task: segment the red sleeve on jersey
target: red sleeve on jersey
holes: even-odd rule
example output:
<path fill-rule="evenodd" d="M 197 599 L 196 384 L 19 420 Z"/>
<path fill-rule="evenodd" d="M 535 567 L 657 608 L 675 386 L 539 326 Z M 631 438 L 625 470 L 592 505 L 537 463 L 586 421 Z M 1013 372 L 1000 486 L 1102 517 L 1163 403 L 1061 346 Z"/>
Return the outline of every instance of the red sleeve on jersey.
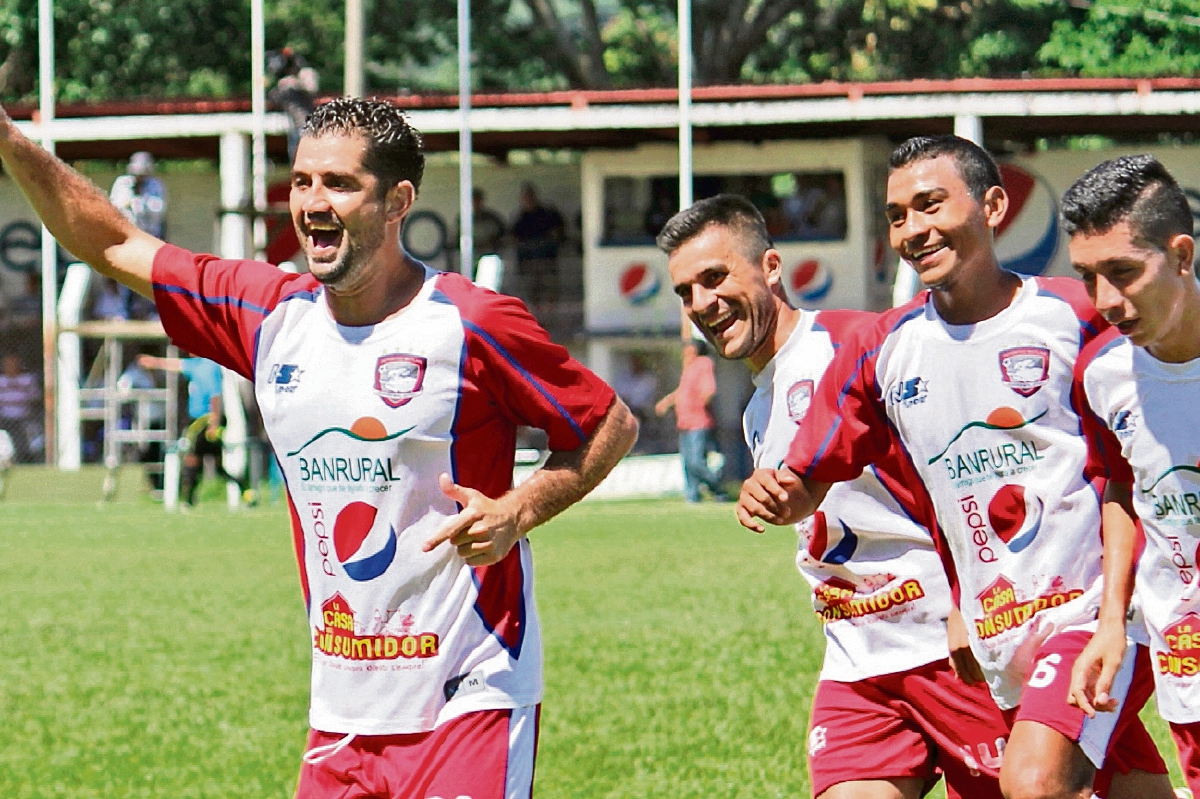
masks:
<path fill-rule="evenodd" d="M 258 327 L 265 317 L 282 301 L 293 295 L 312 290 L 318 284 L 312 276 L 286 273 L 269 264 L 246 260 L 224 260 L 211 255 L 197 254 L 166 244 L 156 255 L 153 266 L 154 298 L 165 329 L 173 341 L 188 352 L 214 361 L 252 380 Z"/>
<path fill-rule="evenodd" d="M 834 349 L 838 350 L 856 331 L 870 324 L 879 318 L 879 314 L 865 311 L 847 310 L 829 310 L 817 312 L 813 330 L 821 330 L 828 333 Z"/>
<path fill-rule="evenodd" d="M 438 286 L 460 311 L 466 333 L 466 370 L 471 379 L 487 394 L 500 413 L 513 423 L 542 429 L 548 433 L 550 450 L 573 451 L 585 443 L 612 405 L 615 395 L 613 389 L 571 357 L 565 348 L 552 342 L 548 335 L 518 299 L 479 288 L 457 274 L 445 274 L 438 279 Z"/>
<path fill-rule="evenodd" d="M 1080 323 L 1081 339 L 1080 343 L 1081 349 L 1111 327 L 1097 310 L 1087 294 L 1086 288 L 1080 280 L 1069 277 L 1036 277 L 1039 293 L 1057 297 L 1071 307 Z"/>
<path fill-rule="evenodd" d="M 1071 399 L 1074 410 L 1080 418 L 1083 434 L 1088 447 L 1084 475 L 1089 480 L 1105 478 L 1121 482 L 1133 482 L 1132 469 L 1122 454 L 1119 442 L 1104 420 L 1095 413 L 1086 394 L 1084 379 L 1088 368 L 1099 355 L 1119 339 L 1120 335 L 1116 328 L 1110 327 L 1081 350 L 1074 367 Z"/>
<path fill-rule="evenodd" d="M 881 459 L 890 447 L 891 428 L 882 407 L 882 400 L 875 376 L 875 364 L 879 350 L 898 317 L 893 311 L 876 318 L 876 324 L 861 327 L 840 346 L 818 386 L 807 413 L 801 423 L 784 462 L 793 471 L 815 480 L 832 483 L 855 479 L 866 466 Z"/>

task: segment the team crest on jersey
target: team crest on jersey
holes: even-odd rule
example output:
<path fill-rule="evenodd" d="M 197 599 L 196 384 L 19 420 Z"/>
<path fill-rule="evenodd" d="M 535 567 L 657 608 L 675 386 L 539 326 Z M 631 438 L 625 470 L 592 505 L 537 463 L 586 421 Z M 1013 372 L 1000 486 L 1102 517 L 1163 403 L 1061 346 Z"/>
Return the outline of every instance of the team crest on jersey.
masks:
<path fill-rule="evenodd" d="M 389 354 L 381 357 L 377 360 L 374 383 L 374 391 L 389 407 L 397 408 L 408 403 L 421 390 L 427 362 L 425 357 L 406 354 Z"/>
<path fill-rule="evenodd" d="M 787 391 L 787 407 L 789 416 L 795 423 L 799 424 L 806 414 L 809 408 L 814 390 L 814 380 L 806 379 L 797 382 Z"/>
<path fill-rule="evenodd" d="M 814 726 L 810 732 L 808 738 L 808 752 L 810 757 L 827 747 L 828 741 L 827 728 L 823 726 Z"/>
<path fill-rule="evenodd" d="M 1050 353 L 1047 348 L 1035 346 L 1021 346 L 1007 349 L 999 352 L 999 363 L 1003 382 L 1021 396 L 1028 397 L 1036 393 L 1048 380 Z"/>
<path fill-rule="evenodd" d="M 911 407 L 925 402 L 928 396 L 928 381 L 921 376 L 901 381 L 890 389 L 889 396 L 890 402 L 905 407 Z"/>

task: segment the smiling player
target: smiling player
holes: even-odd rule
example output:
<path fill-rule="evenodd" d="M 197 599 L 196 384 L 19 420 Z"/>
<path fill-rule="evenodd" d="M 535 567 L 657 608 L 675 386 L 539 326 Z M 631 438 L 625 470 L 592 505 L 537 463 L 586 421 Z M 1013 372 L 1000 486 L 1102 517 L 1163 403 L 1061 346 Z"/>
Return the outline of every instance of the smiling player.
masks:
<path fill-rule="evenodd" d="M 801 525 L 796 565 L 812 587 L 812 601 L 826 636 L 825 658 L 811 712 L 808 751 L 813 794 L 821 799 L 918 798 L 936 782 L 938 771 L 944 772 L 950 797 L 1000 797 L 997 776 L 1008 727 L 986 689 L 967 644 L 961 618 L 954 612 L 958 645 L 948 650 L 946 624 L 953 610 L 949 587 L 927 528 L 908 516 L 893 495 L 897 476 L 869 466 L 858 479 L 832 487 L 818 511 Z M 779 466 L 833 353 L 850 331 L 872 321 L 876 315 L 853 311 L 809 312 L 790 307 L 783 289 L 780 253 L 772 246 L 761 214 L 747 199 L 727 194 L 700 201 L 670 219 L 657 239 L 668 256 L 672 282 L 688 316 L 724 358 L 746 360 L 757 386 L 744 415 L 745 434 L 757 468 Z"/>
<path fill-rule="evenodd" d="M 399 246 L 399 230 L 414 202 L 424 165 L 419 136 L 387 102 L 344 98 L 324 104 L 311 115 L 293 161 L 290 210 L 311 274 L 290 276 L 263 262 L 222 260 L 176 248 L 134 228 L 88 180 L 22 136 L 0 110 L 0 158 L 60 243 L 98 270 L 155 299 L 167 333 L 189 350 L 252 378 L 266 429 L 285 476 L 312 643 L 312 683 L 309 745 L 296 794 L 303 799 L 350 797 L 516 799 L 530 797 L 542 685 L 541 639 L 533 598 L 528 532 L 589 492 L 633 444 L 637 425 L 613 391 L 554 344 L 518 301 L 476 287 L 459 275 L 437 272 L 409 257 Z M 517 488 L 511 488 L 517 425 L 546 429 L 553 452 L 543 468 Z"/>
<path fill-rule="evenodd" d="M 1075 664 L 1071 696 L 1089 715 L 1114 709 L 1114 686 L 1126 647 L 1126 615 L 1133 588 L 1148 628 L 1159 713 L 1170 723 L 1190 789 L 1200 794 L 1200 593 L 1197 566 L 1200 520 L 1200 417 L 1196 401 L 1200 393 L 1200 291 L 1194 269 L 1193 219 L 1187 197 L 1164 167 L 1150 155 L 1138 155 L 1106 161 L 1088 172 L 1065 193 L 1062 208 L 1071 258 L 1099 312 L 1114 326 L 1086 348 L 1076 367 L 1076 392 L 1085 407 L 1085 428 L 1090 446 L 1090 469 L 1109 478 L 1104 507 L 1104 552 L 1107 584 L 1097 633 Z M 1146 548 L 1137 561 L 1135 590 L 1132 565 L 1144 529 Z"/>
<path fill-rule="evenodd" d="M 996 700 L 1013 724 L 1000 775 L 1008 799 L 1091 796 L 1093 783 L 1103 796 L 1172 797 L 1163 762 L 1136 715 L 1152 689 L 1146 647 L 1129 648 L 1117 712 L 1095 720 L 1067 703 L 1071 665 L 1091 636 L 1101 591 L 1100 503 L 1094 486 L 1083 478 L 1086 451 L 1070 396 L 1070 375 L 1081 348 L 1105 328 L 1079 282 L 1065 278 L 1024 278 L 1000 269 L 992 237 L 1008 208 L 996 163 L 980 148 L 962 138 L 947 136 L 910 138 L 891 155 L 886 208 L 891 246 L 916 269 L 927 291 L 855 336 L 837 355 L 779 472 L 760 470 L 744 485 L 738 511 L 744 525 L 761 530 L 761 522 L 787 523 L 812 513 L 832 483 L 857 477 L 869 464 L 887 463 L 906 476 L 903 503 L 914 510 L 931 501 L 936 511 L 939 537 L 975 653 Z"/>

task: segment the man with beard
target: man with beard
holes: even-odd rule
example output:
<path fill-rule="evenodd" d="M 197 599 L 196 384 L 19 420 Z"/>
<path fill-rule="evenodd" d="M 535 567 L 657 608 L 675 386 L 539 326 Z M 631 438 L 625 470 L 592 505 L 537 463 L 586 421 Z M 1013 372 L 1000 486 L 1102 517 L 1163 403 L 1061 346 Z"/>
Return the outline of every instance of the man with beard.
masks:
<path fill-rule="evenodd" d="M 1153 689 L 1146 646 L 1129 647 L 1114 713 L 1091 719 L 1067 702 L 1071 667 L 1093 632 L 1102 589 L 1099 486 L 1083 478 L 1087 450 L 1070 394 L 1072 370 L 1082 348 L 1106 328 L 1079 282 L 1066 278 L 1025 278 L 1000 268 L 993 235 L 1009 206 L 997 166 L 983 149 L 957 136 L 911 138 L 891 154 L 885 210 L 891 246 L 915 268 L 927 290 L 854 335 L 836 355 L 780 470 L 759 469 L 744 486 L 737 513 L 745 526 L 762 530 L 761 521 L 790 524 L 812 513 L 832 483 L 854 478 L 869 464 L 887 464 L 903 475 L 901 501 L 912 513 L 931 506 L 936 514 L 936 535 L 971 638 L 971 647 L 1012 730 L 1001 770 L 1001 785 L 1008 799 L 1042 799 L 1091 796 L 1172 797 L 1165 766 L 1137 715 Z"/>
<path fill-rule="evenodd" d="M 554 345 L 518 301 L 478 288 L 459 275 L 436 272 L 402 252 L 397 234 L 416 197 L 424 165 L 419 136 L 396 108 L 382 101 L 341 98 L 318 108 L 308 122 L 293 161 L 290 209 L 311 274 L 288 275 L 265 263 L 224 260 L 175 248 L 135 228 L 83 177 L 27 139 L 0 113 L 0 159 L 58 241 L 101 272 L 156 300 L 166 331 L 186 349 L 252 379 L 267 431 L 289 485 L 292 525 L 313 642 L 310 732 L 297 797 L 470 795 L 476 799 L 510 799 L 530 796 L 542 684 L 540 634 L 532 595 L 530 547 L 525 534 L 587 494 L 633 444 L 637 425 L 611 389 Z M 518 488 L 511 487 L 517 425 L 546 429 L 553 452 L 543 468 Z"/>
<path fill-rule="evenodd" d="M 948 584 L 928 529 L 906 514 L 894 496 L 896 475 L 869 466 L 859 478 L 832 487 L 818 511 L 801 524 L 796 566 L 813 588 L 812 601 L 828 642 L 811 712 L 808 751 L 813 793 L 819 799 L 918 799 L 944 772 L 950 797 L 999 797 L 998 770 L 1008 728 L 990 696 L 967 645 L 962 619 L 954 611 Z M 686 314 L 722 357 L 746 361 L 757 387 L 743 415 L 745 434 L 757 468 L 780 464 L 808 407 L 814 389 L 839 346 L 853 330 L 875 319 L 875 314 L 852 311 L 802 311 L 790 306 L 783 288 L 781 256 L 769 240 L 765 220 L 753 204 L 738 195 L 726 194 L 697 202 L 668 221 L 657 239 Z M 947 620 L 953 612 L 956 646 L 947 648 Z"/>

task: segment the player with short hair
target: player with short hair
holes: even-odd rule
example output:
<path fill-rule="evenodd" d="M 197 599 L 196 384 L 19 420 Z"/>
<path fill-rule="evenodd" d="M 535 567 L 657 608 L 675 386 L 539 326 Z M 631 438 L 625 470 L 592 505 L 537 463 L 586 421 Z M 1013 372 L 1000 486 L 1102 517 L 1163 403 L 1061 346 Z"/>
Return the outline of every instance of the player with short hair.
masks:
<path fill-rule="evenodd" d="M 813 794 L 822 799 L 873 799 L 877 797 L 920 798 L 944 771 L 950 797 L 1001 797 L 997 776 L 1008 727 L 991 698 L 968 647 L 962 619 L 953 608 L 949 587 L 928 529 L 906 513 L 894 495 L 897 477 L 881 467 L 867 467 L 858 479 L 832 486 L 817 512 L 797 526 L 801 541 L 795 564 L 812 587 L 812 603 L 824 629 L 827 646 L 811 712 L 808 751 Z M 808 311 L 792 308 L 782 286 L 782 258 L 769 239 L 765 221 L 755 205 L 738 195 L 725 194 L 701 201 L 671 217 L 657 238 L 668 257 L 672 282 L 689 318 L 724 358 L 745 360 L 753 375 L 755 391 L 744 413 L 744 431 L 757 468 L 780 465 L 834 352 L 854 330 L 875 320 L 875 314 L 853 311 Z M 958 645 L 951 651 L 947 643 L 947 618 L 954 615 Z"/>
<path fill-rule="evenodd" d="M 1146 648 L 1129 648 L 1117 712 L 1093 720 L 1067 702 L 1070 667 L 1093 631 L 1101 592 L 1100 502 L 1096 487 L 1083 476 L 1087 450 L 1070 396 L 1070 376 L 1080 350 L 1106 328 L 1079 282 L 1066 278 L 1026 278 L 1000 269 L 993 236 L 1009 205 L 996 165 L 982 148 L 955 136 L 911 138 L 892 153 L 885 211 L 892 247 L 915 268 L 928 290 L 854 336 L 836 355 L 780 471 L 758 470 L 744 486 L 737 513 L 746 526 L 792 522 L 813 512 L 832 483 L 857 477 L 866 465 L 886 463 L 906 476 L 901 502 L 912 510 L 931 502 L 936 514 L 938 542 L 978 659 L 995 699 L 1013 725 L 1000 775 L 1008 799 L 1091 796 L 1094 788 L 1103 796 L 1172 796 L 1165 765 L 1136 714 L 1153 690 Z"/>
<path fill-rule="evenodd" d="M 220 259 L 175 248 L 135 228 L 83 177 L 24 137 L 0 113 L 0 158 L 45 223 L 63 245 L 97 269 L 156 299 L 165 328 L 183 347 L 252 379 L 265 426 L 289 486 L 291 519 L 312 638 L 311 731 L 297 790 L 299 798 L 361 796 L 511 798 L 530 796 L 542 689 L 541 643 L 532 590 L 529 532 L 588 493 L 632 445 L 637 425 L 611 389 L 552 342 L 518 301 L 477 287 L 459 275 L 437 272 L 405 254 L 399 243 L 400 227 L 413 205 L 424 169 L 420 138 L 397 108 L 384 101 L 342 98 L 318 107 L 308 122 L 292 167 L 291 214 L 311 273 L 290 275 L 264 263 Z M 517 425 L 546 429 L 552 453 L 543 468 L 515 489 L 511 486 Z"/>
<path fill-rule="evenodd" d="M 1148 630 L 1158 709 L 1171 727 L 1190 789 L 1200 793 L 1200 596 L 1197 577 L 1197 543 L 1200 538 L 1200 467 L 1200 415 L 1196 402 L 1200 385 L 1200 291 L 1194 269 L 1193 219 L 1188 200 L 1173 177 L 1152 155 L 1134 155 L 1106 161 L 1086 173 L 1063 195 L 1062 212 L 1071 258 L 1098 310 L 1112 326 L 1085 349 L 1076 365 L 1075 386 L 1089 445 L 1089 470 L 1108 479 L 1103 510 L 1105 587 L 1098 630 L 1073 667 L 1072 699 L 1091 716 L 1114 709 L 1112 695 L 1126 647 L 1126 615 L 1134 594 Z"/>

